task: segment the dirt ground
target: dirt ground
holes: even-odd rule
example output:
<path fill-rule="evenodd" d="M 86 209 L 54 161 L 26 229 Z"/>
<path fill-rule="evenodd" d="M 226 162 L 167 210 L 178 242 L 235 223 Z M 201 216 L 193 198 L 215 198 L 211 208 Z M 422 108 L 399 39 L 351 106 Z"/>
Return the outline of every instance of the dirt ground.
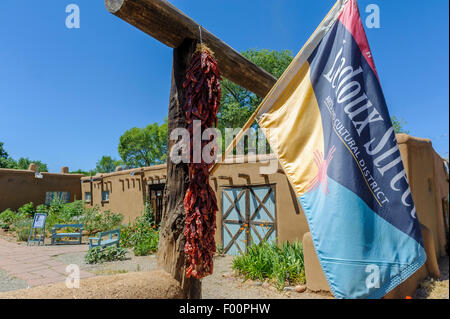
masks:
<path fill-rule="evenodd" d="M 330 293 L 315 293 L 308 291 L 300 293 L 294 291 L 293 287 L 287 287 L 284 291 L 280 291 L 276 288 L 267 282 L 251 281 L 252 280 L 245 281 L 235 276 L 232 270 L 233 256 L 216 256 L 214 264 L 214 274 L 204 279 L 202 283 L 202 294 L 204 299 L 326 299 L 333 298 Z M 84 258 L 85 252 L 68 253 L 55 256 L 52 258 L 67 265 L 72 264 L 79 265 L 81 269 L 98 276 L 113 276 L 137 272 L 150 272 L 157 269 L 157 258 L 155 255 L 142 257 L 137 257 L 128 249 L 127 260 L 100 264 L 90 265 L 85 263 Z M 442 277 L 438 280 L 429 279 L 424 281 L 414 297 L 421 299 L 449 299 L 449 256 L 440 259 L 439 263 Z M 5 287 L 0 291 L 9 291 L 24 288 L 24 283 L 0 270 L 0 286 Z M 1 238 L 15 243 L 15 238 L 0 233 Z"/>
<path fill-rule="evenodd" d="M 216 256 L 214 262 L 214 274 L 204 279 L 202 283 L 202 294 L 204 299 L 284 299 L 288 298 L 303 299 L 314 299 L 333 298 L 330 294 L 325 293 L 321 294 L 308 292 L 298 293 L 289 289 L 280 292 L 274 287 L 266 283 L 248 280 L 244 282 L 242 279 L 232 276 L 232 271 L 231 267 L 233 258 L 232 256 Z M 130 251 L 127 255 L 129 259 L 122 261 L 110 262 L 101 264 L 89 265 L 84 262 L 84 252 L 56 256 L 55 259 L 66 264 L 75 264 L 79 265 L 81 269 L 95 274 L 99 276 L 123 274 L 128 272 L 151 271 L 157 269 L 157 259 L 155 255 L 143 257 L 135 257 Z"/>
<path fill-rule="evenodd" d="M 414 297 L 418 299 L 449 299 L 449 257 L 445 256 L 440 259 L 439 262 L 440 273 L 441 275 L 439 279 L 437 280 L 430 278 L 421 283 L 421 287 L 417 291 Z"/>

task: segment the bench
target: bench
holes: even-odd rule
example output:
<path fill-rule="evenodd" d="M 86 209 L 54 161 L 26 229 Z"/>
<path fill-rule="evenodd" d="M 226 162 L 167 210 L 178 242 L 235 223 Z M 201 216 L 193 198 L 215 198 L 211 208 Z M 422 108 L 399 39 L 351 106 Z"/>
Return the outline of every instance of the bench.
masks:
<path fill-rule="evenodd" d="M 95 237 L 89 238 L 89 249 L 91 249 L 95 247 L 103 247 L 115 245 L 119 248 L 120 234 L 120 229 L 115 229 L 117 230 L 113 230 L 104 232 L 100 232 L 97 237 Z M 102 238 L 105 237 L 108 236 L 106 240 Z M 114 239 L 113 236 L 117 236 Z"/>
<path fill-rule="evenodd" d="M 82 237 L 83 225 L 81 224 L 57 224 L 52 228 L 52 232 L 51 245 L 60 244 L 81 244 L 82 242 Z M 64 228 L 72 228 L 79 229 L 79 231 L 78 232 L 74 232 L 68 233 L 69 232 L 61 233 L 57 233 L 58 228 L 59 229 L 63 229 Z M 76 241 L 57 241 L 58 238 L 72 238 L 78 240 Z"/>

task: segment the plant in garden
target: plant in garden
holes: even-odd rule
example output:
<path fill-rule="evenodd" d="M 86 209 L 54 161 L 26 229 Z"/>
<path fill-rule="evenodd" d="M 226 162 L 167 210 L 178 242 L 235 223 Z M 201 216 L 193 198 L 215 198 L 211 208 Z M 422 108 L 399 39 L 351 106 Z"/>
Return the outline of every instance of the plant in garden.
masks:
<path fill-rule="evenodd" d="M 159 238 L 159 234 L 157 230 L 155 225 L 150 223 L 147 217 L 145 215 L 136 219 L 134 223 L 130 223 L 128 226 L 121 228 L 120 245 L 123 247 L 128 247 L 130 248 L 140 246 L 134 251 L 141 255 L 147 255 L 157 251 L 158 244 Z"/>
<path fill-rule="evenodd" d="M 11 209 L 7 209 L 1 213 L 0 216 L 0 222 L 7 224 L 12 224 L 17 217 L 15 211 L 14 213 Z"/>
<path fill-rule="evenodd" d="M 305 284 L 305 277 L 303 253 L 303 248 L 300 242 L 291 243 L 287 242 L 283 243 L 280 248 L 276 243 L 264 242 L 258 245 L 253 244 L 246 253 L 238 257 L 233 260 L 233 268 L 246 279 L 259 280 L 263 280 L 268 279 L 275 282 L 280 291 L 287 284 Z"/>
<path fill-rule="evenodd" d="M 149 223 L 149 225 L 153 226 L 157 224 L 156 223 L 155 217 L 151 203 L 152 202 L 148 199 L 146 199 L 144 207 L 143 217 L 145 221 Z"/>
<path fill-rule="evenodd" d="M 86 263 L 90 264 L 94 264 L 106 262 L 126 260 L 126 256 L 127 250 L 116 246 L 110 246 L 108 247 L 96 247 L 88 251 L 86 255 L 85 254 L 85 259 Z"/>
<path fill-rule="evenodd" d="M 109 211 L 100 212 L 98 207 L 93 207 L 95 208 L 90 208 L 86 209 L 83 215 L 79 219 L 80 223 L 84 224 L 86 230 L 88 234 L 93 234 L 97 232 L 109 230 L 117 228 L 121 225 L 123 219 L 123 215 L 114 213 Z"/>
<path fill-rule="evenodd" d="M 35 211 L 34 206 L 32 202 L 31 202 L 24 205 L 18 209 L 18 213 L 27 217 L 27 218 L 34 217 Z"/>
<path fill-rule="evenodd" d="M 159 235 L 157 231 L 154 231 L 149 233 L 148 237 L 146 238 L 141 242 L 137 244 L 134 248 L 134 252 L 135 256 L 147 256 L 152 254 L 153 253 L 157 252 L 158 248 L 159 239 Z"/>
<path fill-rule="evenodd" d="M 86 206 L 82 201 L 77 201 L 70 203 L 65 203 L 56 197 L 48 206 L 44 205 L 40 205 L 34 208 L 33 203 L 26 204 L 19 208 L 17 212 L 8 209 L 0 214 L 0 224 L 2 228 L 15 231 L 20 240 L 27 240 L 30 227 L 25 231 L 26 225 L 31 225 L 35 213 L 47 213 L 46 226 L 46 232 L 48 236 L 55 224 L 83 224 L 88 234 L 93 234 L 100 231 L 105 231 L 117 228 L 121 225 L 123 219 L 123 215 L 113 213 L 109 211 L 101 212 L 98 207 L 91 208 Z M 69 228 L 63 231 L 71 231 Z"/>
<path fill-rule="evenodd" d="M 18 221 L 13 224 L 13 228 L 16 233 L 16 237 L 17 241 L 27 241 L 30 233 L 32 222 L 32 220 L 33 219 L 29 218 L 24 220 Z"/>

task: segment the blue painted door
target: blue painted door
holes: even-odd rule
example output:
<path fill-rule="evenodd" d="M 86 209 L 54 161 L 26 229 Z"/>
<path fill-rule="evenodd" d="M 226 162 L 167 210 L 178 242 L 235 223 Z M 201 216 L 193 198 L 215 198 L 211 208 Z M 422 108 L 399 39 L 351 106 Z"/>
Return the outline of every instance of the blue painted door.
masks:
<path fill-rule="evenodd" d="M 243 187 L 224 188 L 222 192 L 222 213 L 223 215 L 222 222 L 223 245 L 225 254 L 236 255 L 243 254 L 252 243 L 258 244 L 263 241 L 272 241 L 276 240 L 276 215 L 275 192 L 275 186 L 269 185 L 267 186 Z"/>

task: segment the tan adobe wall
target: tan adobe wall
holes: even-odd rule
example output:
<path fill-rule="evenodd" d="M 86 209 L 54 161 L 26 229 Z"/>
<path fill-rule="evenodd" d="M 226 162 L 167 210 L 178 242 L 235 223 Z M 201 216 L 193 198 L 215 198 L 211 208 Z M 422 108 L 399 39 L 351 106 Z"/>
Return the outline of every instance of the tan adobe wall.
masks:
<path fill-rule="evenodd" d="M 15 210 L 27 203 L 32 202 L 37 206 L 45 203 L 46 192 L 70 192 L 70 201 L 81 199 L 81 195 L 80 178 L 84 175 L 72 174 L 41 173 L 42 179 L 35 178 L 35 172 L 24 170 L 0 169 L 0 212 L 8 208 Z"/>
<path fill-rule="evenodd" d="M 431 231 L 435 245 L 436 256 L 440 256 L 445 254 L 445 230 L 443 224 L 443 216 L 442 199 L 448 196 L 448 176 L 443 167 L 443 159 L 439 160 L 435 157 L 439 157 L 433 149 L 431 141 L 427 139 L 416 138 L 405 134 L 399 134 L 397 138 L 410 185 L 413 198 L 416 208 L 419 221 Z"/>
<path fill-rule="evenodd" d="M 275 185 L 276 217 L 276 232 L 278 242 L 302 240 L 304 234 L 309 231 L 306 218 L 290 185 L 284 173 L 278 164 L 278 172 L 270 175 L 262 175 L 260 171 L 261 167 L 268 166 L 268 164 L 263 162 L 251 163 L 235 163 L 228 161 L 221 165 L 214 175 L 211 181 L 211 185 L 216 193 L 219 209 L 217 216 L 217 227 L 215 239 L 217 243 L 222 243 L 222 192 L 224 187 L 235 186 L 258 186 L 270 184 Z M 275 158 L 272 156 L 260 157 L 261 160 L 265 158 Z"/>
<path fill-rule="evenodd" d="M 305 217 L 284 173 L 280 171 L 272 175 L 261 175 L 259 170 L 261 166 L 268 166 L 264 163 L 231 163 L 227 160 L 211 178 L 211 186 L 216 193 L 219 209 L 217 216 L 216 242 L 222 244 L 222 191 L 224 187 L 235 186 L 258 186 L 268 184 L 274 184 L 276 197 L 276 215 L 277 222 L 276 229 L 279 242 L 301 240 L 305 232 L 309 231 Z M 144 207 L 144 199 L 148 192 L 148 184 L 161 182 L 165 183 L 166 175 L 166 165 L 122 171 L 106 174 L 99 174 L 91 178 L 87 177 L 82 178 L 82 195 L 85 200 L 85 192 L 92 192 L 92 202 L 86 203 L 92 206 L 98 206 L 103 211 L 108 210 L 123 214 L 125 222 L 131 221 L 142 214 Z M 110 198 L 108 202 L 102 202 L 101 191 L 110 190 Z M 130 176 L 130 172 L 135 172 L 135 176 Z M 144 191 L 140 185 L 144 185 Z"/>
<path fill-rule="evenodd" d="M 141 216 L 144 209 L 145 197 L 148 193 L 148 184 L 154 183 L 158 183 L 158 180 L 165 182 L 166 174 L 166 165 L 161 165 L 145 168 L 126 170 L 105 174 L 98 174 L 92 177 L 83 177 L 81 185 L 83 199 L 89 206 L 98 206 L 102 211 L 109 210 L 115 213 L 120 213 L 124 215 L 124 222 L 134 221 L 135 218 Z M 109 201 L 102 201 L 102 191 L 109 191 Z M 92 193 L 91 201 L 87 203 L 85 195 L 87 191 Z"/>

